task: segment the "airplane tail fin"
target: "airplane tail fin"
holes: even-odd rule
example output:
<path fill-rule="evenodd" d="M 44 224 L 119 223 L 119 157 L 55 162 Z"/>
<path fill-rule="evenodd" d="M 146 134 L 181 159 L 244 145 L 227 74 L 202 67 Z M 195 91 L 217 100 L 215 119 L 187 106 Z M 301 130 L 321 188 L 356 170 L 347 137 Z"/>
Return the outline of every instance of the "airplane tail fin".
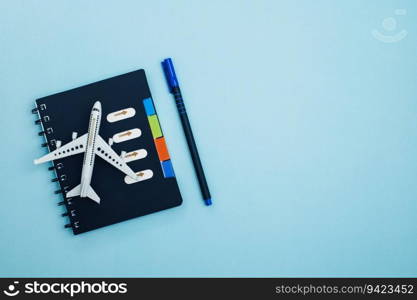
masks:
<path fill-rule="evenodd" d="M 87 197 L 96 202 L 99 204 L 100 204 L 100 198 L 96 193 L 90 185 L 88 188 L 87 195 Z M 79 196 L 81 193 L 81 183 L 74 188 L 68 192 L 66 194 L 67 197 L 72 197 Z"/>

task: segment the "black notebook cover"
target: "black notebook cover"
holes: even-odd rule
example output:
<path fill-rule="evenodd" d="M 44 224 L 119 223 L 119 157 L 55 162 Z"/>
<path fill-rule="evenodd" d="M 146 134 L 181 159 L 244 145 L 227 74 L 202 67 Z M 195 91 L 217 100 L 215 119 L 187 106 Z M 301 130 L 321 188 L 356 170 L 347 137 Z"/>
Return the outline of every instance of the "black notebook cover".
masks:
<path fill-rule="evenodd" d="M 64 198 L 63 204 L 66 206 L 70 223 L 67 227 L 71 227 L 75 235 L 105 226 L 180 205 L 182 200 L 169 155 L 165 148 L 162 152 L 157 147 L 164 138 L 161 130 L 159 134 L 152 131 L 149 116 L 153 113 L 153 121 L 158 120 L 147 82 L 144 70 L 139 70 L 35 100 L 47 148 L 51 151 L 56 150 L 56 141 L 61 140 L 63 146 L 72 140 L 72 132 L 77 132 L 79 137 L 87 132 L 91 110 L 95 101 L 100 101 L 102 106 L 102 118 L 99 134 L 106 142 L 115 134 L 139 127 L 142 133 L 140 137 L 112 145 L 113 150 L 120 155 L 124 151 L 129 152 L 144 148 L 148 155 L 144 158 L 128 162 L 129 167 L 136 172 L 150 169 L 153 173 L 152 178 L 131 184 L 125 184 L 125 175 L 96 155 L 91 185 L 101 199 L 100 205 L 90 199 L 77 197 L 67 198 L 65 192 L 70 190 L 80 183 L 84 153 L 79 154 L 53 161 L 53 169 L 56 173 L 61 189 L 56 192 L 61 192 Z M 111 123 L 105 117 L 110 113 L 122 110 L 127 108 L 134 108 L 136 114 L 132 117 L 119 121 Z M 145 98 L 148 106 L 146 110 L 144 103 Z"/>

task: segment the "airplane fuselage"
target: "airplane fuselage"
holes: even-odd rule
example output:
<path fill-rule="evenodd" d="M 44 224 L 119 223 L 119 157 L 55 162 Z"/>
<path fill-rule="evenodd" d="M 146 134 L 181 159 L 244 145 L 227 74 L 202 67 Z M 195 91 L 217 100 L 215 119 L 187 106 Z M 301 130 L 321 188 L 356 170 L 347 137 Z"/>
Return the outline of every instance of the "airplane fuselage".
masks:
<path fill-rule="evenodd" d="M 96 141 L 99 131 L 101 120 L 101 104 L 97 101 L 94 105 L 91 112 L 90 117 L 89 124 L 87 141 L 86 150 L 84 155 L 81 178 L 81 188 L 80 197 L 87 197 L 88 191 L 91 181 L 93 172 L 95 156 L 96 145 Z"/>

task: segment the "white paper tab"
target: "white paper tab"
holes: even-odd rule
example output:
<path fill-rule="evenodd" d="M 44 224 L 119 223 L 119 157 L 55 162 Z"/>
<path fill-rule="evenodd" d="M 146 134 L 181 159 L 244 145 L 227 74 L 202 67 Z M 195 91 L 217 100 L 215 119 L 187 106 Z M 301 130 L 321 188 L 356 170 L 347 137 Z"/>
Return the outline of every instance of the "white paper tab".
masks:
<path fill-rule="evenodd" d="M 113 141 L 116 143 L 124 142 L 125 141 L 140 137 L 141 135 L 141 130 L 137 128 L 135 128 L 122 132 L 118 133 L 113 136 Z"/>
<path fill-rule="evenodd" d="M 111 123 L 126 119 L 135 116 L 136 112 L 134 108 L 127 108 L 115 112 L 109 113 L 106 118 L 107 118 L 107 121 Z"/>
<path fill-rule="evenodd" d="M 122 157 L 126 163 L 129 162 L 145 158 L 147 155 L 147 151 L 144 149 L 141 149 L 133 151 L 127 153 L 123 153 L 122 156 Z"/>
<path fill-rule="evenodd" d="M 136 175 L 138 175 L 138 179 L 134 179 L 129 176 L 125 176 L 124 180 L 126 184 L 131 184 L 147 180 L 153 177 L 153 173 L 152 170 L 149 169 L 138 172 L 136 172 Z"/>

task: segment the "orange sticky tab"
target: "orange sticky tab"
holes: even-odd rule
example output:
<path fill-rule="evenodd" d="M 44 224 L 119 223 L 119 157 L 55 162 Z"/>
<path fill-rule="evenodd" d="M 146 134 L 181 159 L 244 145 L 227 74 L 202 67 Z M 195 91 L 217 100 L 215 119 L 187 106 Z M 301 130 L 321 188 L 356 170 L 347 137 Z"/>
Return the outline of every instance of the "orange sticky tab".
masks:
<path fill-rule="evenodd" d="M 155 143 L 156 147 L 160 161 L 170 160 L 168 159 L 170 159 L 167 147 L 165 141 L 164 137 L 162 137 L 157 139 L 156 138 Z"/>

